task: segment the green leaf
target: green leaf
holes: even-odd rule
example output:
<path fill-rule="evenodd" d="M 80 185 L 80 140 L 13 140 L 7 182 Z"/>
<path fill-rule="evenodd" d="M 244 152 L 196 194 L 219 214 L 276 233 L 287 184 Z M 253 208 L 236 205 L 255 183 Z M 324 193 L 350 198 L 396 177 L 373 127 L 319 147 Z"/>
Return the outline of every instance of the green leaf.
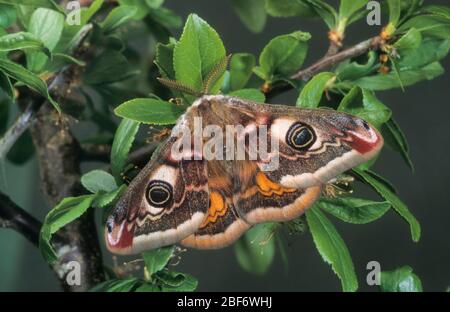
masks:
<path fill-rule="evenodd" d="M 358 61 L 348 62 L 343 62 L 337 67 L 336 72 L 339 81 L 348 80 L 352 80 L 357 79 L 361 77 L 367 76 L 371 74 L 376 70 L 379 63 L 378 59 L 378 54 L 371 50 L 368 54 L 368 58 L 365 63 L 359 63 Z"/>
<path fill-rule="evenodd" d="M 170 10 L 166 8 L 163 7 L 159 8 L 150 10 L 149 14 L 149 18 L 153 20 L 156 23 L 168 29 L 176 29 L 180 28 L 183 24 L 183 21 L 181 17 Z"/>
<path fill-rule="evenodd" d="M 105 0 L 94 0 L 91 5 L 87 8 L 82 8 L 81 11 L 81 24 L 84 25 L 88 23 L 91 19 L 101 8 Z"/>
<path fill-rule="evenodd" d="M 245 100 L 249 100 L 261 103 L 265 103 L 265 97 L 264 93 L 257 89 L 243 89 L 235 91 L 234 91 L 228 94 L 231 96 L 237 97 Z"/>
<path fill-rule="evenodd" d="M 382 292 L 423 292 L 422 285 L 420 278 L 415 274 L 413 272 L 412 268 L 408 266 L 405 266 L 392 271 L 381 272 L 381 283 L 380 288 Z"/>
<path fill-rule="evenodd" d="M 239 90 L 245 87 L 249 80 L 252 74 L 252 70 L 256 62 L 255 58 L 252 54 L 244 53 L 238 53 L 233 55 L 230 61 L 229 69 L 230 77 L 230 90 L 234 91 Z"/>
<path fill-rule="evenodd" d="M 175 78 L 175 72 L 173 66 L 173 52 L 175 47 L 175 43 L 171 42 L 171 43 L 165 45 L 160 43 L 157 44 L 156 49 L 156 54 L 155 63 L 158 67 L 159 71 L 163 78 L 174 80 Z"/>
<path fill-rule="evenodd" d="M 364 89 L 375 91 L 390 90 L 388 89 L 399 88 L 401 85 L 400 80 L 404 87 L 409 86 L 414 84 L 423 80 L 431 80 L 443 74 L 444 73 L 444 69 L 439 62 L 434 62 L 422 68 L 418 69 L 407 70 L 403 70 L 399 72 L 399 76 L 392 72 L 386 75 L 382 74 L 361 78 L 353 82 L 355 85 L 359 86 Z"/>
<path fill-rule="evenodd" d="M 386 32 L 391 35 L 395 30 L 397 26 L 400 19 L 401 9 L 401 1 L 399 0 L 387 0 L 388 5 L 389 9 L 389 23 L 386 28 Z"/>
<path fill-rule="evenodd" d="M 67 54 L 61 53 L 53 53 L 53 55 L 54 59 L 58 60 L 63 63 L 66 64 L 66 63 L 75 64 L 81 67 L 82 67 L 86 66 L 86 62 L 83 61 L 71 56 Z"/>
<path fill-rule="evenodd" d="M 318 207 L 312 207 L 306 211 L 306 218 L 316 247 L 325 262 L 331 264 L 333 270 L 338 276 L 341 281 L 343 291 L 356 291 L 358 288 L 358 283 L 353 263 L 349 253 L 348 249 L 343 240 L 333 225 Z"/>
<path fill-rule="evenodd" d="M 241 20 L 248 29 L 255 33 L 259 33 L 263 30 L 266 23 L 267 16 L 264 4 L 264 0 L 232 0 L 231 3 L 233 8 Z"/>
<path fill-rule="evenodd" d="M 382 183 L 377 178 L 372 175 L 370 171 L 364 171 L 356 168 L 352 170 L 365 182 L 374 188 L 378 194 L 390 203 L 397 213 L 401 216 L 409 223 L 410 227 L 411 235 L 414 242 L 418 242 L 420 240 L 421 232 L 421 228 L 419 223 L 415 217 L 411 213 L 403 202 L 387 187 Z"/>
<path fill-rule="evenodd" d="M 266 0 L 265 4 L 267 13 L 272 16 L 277 17 L 289 17 L 294 16 L 311 17 L 316 16 L 315 10 L 306 2 L 301 0 Z"/>
<path fill-rule="evenodd" d="M 151 8 L 155 9 L 160 7 L 164 2 L 164 0 L 145 0 L 146 4 Z"/>
<path fill-rule="evenodd" d="M 355 13 L 366 5 L 369 0 L 342 0 L 340 1 L 339 14 L 339 19 L 342 20 L 348 20 Z"/>
<path fill-rule="evenodd" d="M 93 170 L 81 176 L 81 183 L 86 189 L 92 193 L 103 192 L 110 192 L 114 191 L 118 187 L 115 180 L 113 176 L 105 171 L 101 170 Z"/>
<path fill-rule="evenodd" d="M 142 282 L 142 281 L 134 277 L 129 277 L 131 278 L 121 279 L 112 279 L 98 284 L 89 290 L 89 292 L 131 292 L 137 289 L 141 286 Z"/>
<path fill-rule="evenodd" d="M 64 15 L 56 11 L 44 8 L 38 8 L 31 16 L 28 28 L 28 32 L 34 35 L 36 39 L 41 40 L 49 51 L 53 51 L 60 39 L 63 31 L 65 18 Z M 43 70 L 48 58 L 48 56 L 41 52 L 31 51 L 26 52 L 27 58 L 27 65 L 28 69 L 34 72 L 40 72 Z"/>
<path fill-rule="evenodd" d="M 107 193 L 101 194 L 97 194 L 92 204 L 93 208 L 103 208 L 111 204 L 116 201 L 126 188 L 126 184 L 125 186 L 124 184 L 119 187 Z"/>
<path fill-rule="evenodd" d="M 114 31 L 134 18 L 138 12 L 137 8 L 133 6 L 120 6 L 113 9 L 108 15 L 104 21 L 100 24 L 104 32 L 108 34 Z"/>
<path fill-rule="evenodd" d="M 204 80 L 215 66 L 217 64 L 225 58 L 225 48 L 217 32 L 203 20 L 195 14 L 191 14 L 188 18 L 179 42 L 175 45 L 173 62 L 175 71 L 175 75 L 177 82 L 191 87 L 197 90 L 203 90 L 203 84 Z M 218 79 L 216 83 L 210 89 L 210 93 L 214 94 L 218 92 L 222 83 L 222 79 Z M 194 100 L 194 96 L 187 96 L 190 100 Z"/>
<path fill-rule="evenodd" d="M 192 292 L 197 288 L 198 282 L 194 277 L 188 274 L 181 273 L 170 271 L 162 271 L 156 274 L 156 278 L 163 284 L 160 286 L 162 291 Z"/>
<path fill-rule="evenodd" d="M 36 75 L 30 71 L 26 69 L 20 65 L 10 61 L 6 60 L 0 59 L 0 70 L 4 72 L 8 76 L 26 85 L 32 89 L 36 91 L 44 97 L 60 112 L 60 108 L 58 104 L 51 97 L 48 91 L 46 83 Z"/>
<path fill-rule="evenodd" d="M 137 292 L 161 292 L 162 290 L 160 286 L 150 283 L 143 283 L 143 284 L 139 286 L 136 290 L 133 291 Z"/>
<path fill-rule="evenodd" d="M 261 73 L 264 75 L 261 78 L 267 81 L 272 81 L 276 75 L 283 77 L 291 75 L 302 66 L 308 51 L 307 41 L 311 38 L 311 34 L 298 31 L 289 34 L 278 36 L 271 40 L 264 48 L 259 57 L 259 67 L 257 73 Z"/>
<path fill-rule="evenodd" d="M 421 42 L 420 46 L 416 48 L 412 49 L 405 50 L 399 50 L 400 54 L 400 61 L 399 59 L 398 64 L 400 71 L 405 70 L 416 69 L 421 68 L 434 62 L 439 61 L 445 57 L 449 53 L 450 49 L 450 40 L 443 40 L 434 38 L 426 37 Z"/>
<path fill-rule="evenodd" d="M 5 29 L 12 25 L 15 21 L 17 17 L 16 10 L 15 6 L 4 4 L 0 4 L 0 27 L 4 28 Z"/>
<path fill-rule="evenodd" d="M 120 124 L 116 132 L 112 146 L 111 155 L 111 170 L 113 175 L 116 179 L 116 182 L 120 183 L 122 181 L 121 174 L 124 167 L 127 161 L 129 152 L 133 143 L 138 130 L 139 130 L 139 123 L 128 119 L 123 119 Z"/>
<path fill-rule="evenodd" d="M 187 274 L 183 274 L 184 278 L 182 283 L 175 287 L 167 286 L 162 286 L 162 290 L 165 291 L 189 292 L 191 292 L 195 291 L 198 285 L 198 280 L 192 276 Z"/>
<path fill-rule="evenodd" d="M 145 98 L 138 98 L 126 102 L 117 107 L 114 111 L 116 115 L 139 122 L 148 124 L 165 125 L 175 124 L 179 116 L 183 114 L 184 110 L 183 108 L 170 102 L 155 99 Z"/>
<path fill-rule="evenodd" d="M 6 35 L 0 37 L 0 52 L 4 52 L 17 50 L 32 49 L 40 50 L 49 56 L 50 53 L 44 45 L 41 40 L 37 39 L 33 34 L 24 32 L 17 32 L 19 33 L 14 33 Z"/>
<path fill-rule="evenodd" d="M 297 101 L 297 106 L 307 108 L 316 108 L 318 107 L 323 94 L 326 88 L 329 86 L 330 82 L 333 82 L 335 78 L 335 74 L 330 72 L 322 72 L 313 77 L 304 87 L 301 92 Z"/>
<path fill-rule="evenodd" d="M 50 241 L 53 234 L 66 225 L 77 219 L 89 209 L 94 198 L 94 195 L 84 195 L 86 196 L 70 197 L 65 198 L 47 214 L 40 232 L 39 246 L 44 258 L 51 264 L 57 260 L 57 256 L 51 245 Z"/>
<path fill-rule="evenodd" d="M 389 202 L 379 202 L 356 198 L 343 197 L 341 198 L 321 198 L 318 204 L 318 206 L 327 212 L 347 223 L 360 224 L 366 224 L 375 221 L 381 217 L 390 209 L 391 205 Z"/>
<path fill-rule="evenodd" d="M 398 125 L 393 118 L 392 118 L 383 125 L 381 129 L 381 133 L 384 139 L 386 144 L 395 151 L 399 153 L 402 157 L 410 169 L 414 172 L 414 167 L 411 159 L 409 153 L 409 146 L 405 136 Z"/>
<path fill-rule="evenodd" d="M 448 19 L 440 16 L 426 15 L 419 15 L 408 20 L 404 23 L 398 28 L 397 32 L 405 32 L 411 28 L 415 28 L 419 31 L 424 35 L 431 36 L 443 39 L 447 39 L 450 40 L 450 23 Z"/>
<path fill-rule="evenodd" d="M 13 5 L 20 5 L 37 7 L 41 7 L 45 8 L 54 9 L 61 11 L 63 11 L 61 9 L 54 1 L 50 0 L 0 0 L 0 4 L 1 3 Z"/>
<path fill-rule="evenodd" d="M 173 255 L 175 248 L 174 246 L 169 246 L 167 247 L 163 247 L 146 252 L 143 253 L 143 256 L 148 274 L 151 276 L 156 273 L 164 269 Z"/>
<path fill-rule="evenodd" d="M 329 29 L 333 29 L 336 27 L 338 20 L 338 15 L 336 11 L 332 6 L 325 2 L 321 0 L 303 0 L 303 1 L 308 3 L 313 7 L 315 11 L 322 19 L 327 25 Z"/>
<path fill-rule="evenodd" d="M 442 17 L 443 18 L 449 21 L 450 21 L 450 7 L 442 5 L 430 5 L 422 8 L 420 9 L 421 13 L 430 14 L 434 16 Z"/>
<path fill-rule="evenodd" d="M 10 99 L 13 99 L 14 97 L 14 88 L 9 78 L 4 72 L 0 70 L 0 90 L 4 92 Z"/>
<path fill-rule="evenodd" d="M 261 275 L 265 273 L 269 268 L 273 261 L 275 253 L 275 240 L 273 235 L 277 225 L 276 223 L 268 223 L 264 224 L 257 224 L 247 232 L 244 235 L 234 246 L 236 258 L 241 267 L 246 271 L 254 274 Z"/>
<path fill-rule="evenodd" d="M 385 123 L 391 118 L 392 112 L 389 108 L 376 98 L 375 94 L 371 91 L 362 89 L 358 87 L 353 87 L 350 91 L 343 99 L 340 104 L 337 110 L 345 112 L 360 117 L 374 126 L 379 129 Z"/>
<path fill-rule="evenodd" d="M 83 75 L 83 81 L 87 84 L 93 85 L 102 84 L 106 84 L 124 80 L 137 73 L 136 71 L 131 71 L 129 63 L 123 54 L 117 51 L 113 50 L 106 50 L 100 55 L 91 62 L 90 63 Z"/>
<path fill-rule="evenodd" d="M 421 32 L 414 28 L 411 28 L 408 32 L 403 35 L 393 46 L 397 49 L 400 55 L 402 55 L 403 50 L 414 50 L 419 48 L 422 42 L 422 37 Z"/>

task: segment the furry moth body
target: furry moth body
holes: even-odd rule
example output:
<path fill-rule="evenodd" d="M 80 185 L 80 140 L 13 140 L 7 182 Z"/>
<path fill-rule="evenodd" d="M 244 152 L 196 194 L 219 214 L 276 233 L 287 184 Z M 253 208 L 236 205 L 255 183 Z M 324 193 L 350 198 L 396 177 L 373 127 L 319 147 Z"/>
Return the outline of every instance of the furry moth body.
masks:
<path fill-rule="evenodd" d="M 330 110 L 300 108 L 251 102 L 232 97 L 218 95 L 200 97 L 179 120 L 172 133 L 145 167 L 131 183 L 108 217 L 105 232 L 107 246 L 110 251 L 120 254 L 131 254 L 177 243 L 190 247 L 202 249 L 214 249 L 230 245 L 254 224 L 270 221 L 285 221 L 293 219 L 300 215 L 320 196 L 323 185 L 343 172 L 373 158 L 383 146 L 383 140 L 377 130 L 360 118 Z M 176 130 L 183 126 L 194 131 L 193 126 L 195 117 L 201 117 L 204 125 L 217 125 L 224 129 L 229 125 L 242 125 L 247 129 L 264 125 L 271 134 L 270 138 L 279 140 L 278 153 L 267 157 L 278 157 L 278 168 L 273 171 L 263 171 L 263 160 L 208 160 L 193 150 L 187 151 L 188 155 L 179 160 L 173 155 L 173 146 L 179 138 Z"/>

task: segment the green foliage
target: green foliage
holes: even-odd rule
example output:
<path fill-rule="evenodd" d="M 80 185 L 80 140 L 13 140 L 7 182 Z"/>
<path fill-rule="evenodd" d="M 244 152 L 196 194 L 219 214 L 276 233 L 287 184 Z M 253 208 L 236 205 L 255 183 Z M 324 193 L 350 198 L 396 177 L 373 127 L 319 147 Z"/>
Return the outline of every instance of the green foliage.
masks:
<path fill-rule="evenodd" d="M 46 8 L 53 9 L 61 10 L 61 8 L 52 0 L 0 0 L 0 3 L 8 4 L 13 5 L 19 5 L 30 6 Z"/>
<path fill-rule="evenodd" d="M 337 275 L 341 281 L 343 291 L 356 291 L 358 287 L 358 283 L 353 263 L 346 245 L 334 226 L 318 207 L 316 206 L 306 210 L 306 216 L 308 224 L 310 230 L 315 244 L 324 261 L 330 264 L 333 270 Z"/>
<path fill-rule="evenodd" d="M 366 224 L 374 221 L 380 218 L 391 208 L 391 204 L 387 201 L 381 202 L 377 202 L 363 199 L 342 197 L 340 198 L 328 198 L 324 197 L 319 201 L 318 206 L 328 213 L 345 222 L 356 224 Z"/>
<path fill-rule="evenodd" d="M 399 126 L 392 117 L 382 126 L 381 131 L 382 135 L 385 141 L 385 144 L 390 147 L 395 151 L 401 154 L 402 157 L 410 169 L 414 170 L 413 164 L 409 154 L 409 146 L 405 136 Z"/>
<path fill-rule="evenodd" d="M 256 89 L 239 89 L 241 90 L 234 91 L 230 93 L 229 94 L 229 95 L 244 99 L 262 103 L 265 102 L 265 95 L 260 90 Z"/>
<path fill-rule="evenodd" d="M 264 48 L 259 57 L 259 66 L 254 69 L 256 74 L 267 82 L 272 82 L 280 78 L 280 76 L 288 76 L 294 73 L 297 69 L 301 67 L 307 54 L 308 49 L 307 42 L 311 37 L 309 33 L 297 31 L 290 34 L 278 36 L 271 40 Z"/>
<path fill-rule="evenodd" d="M 36 38 L 33 34 L 25 32 L 14 33 L 5 35 L 0 38 L 0 52 L 7 52 L 16 50 L 20 50 L 33 49 L 40 50 L 46 54 L 50 56 L 50 51 L 45 47 L 42 41 Z"/>
<path fill-rule="evenodd" d="M 122 181 L 121 174 L 126 164 L 129 152 L 133 143 L 138 130 L 139 130 L 139 123 L 135 121 L 127 119 L 123 119 L 119 126 L 115 135 L 113 145 L 112 143 L 111 158 L 111 170 L 117 182 Z"/>
<path fill-rule="evenodd" d="M 374 126 L 380 129 L 382 125 L 386 123 L 390 120 L 392 113 L 390 109 L 380 101 L 378 100 L 373 92 L 368 90 L 362 89 L 358 87 L 354 87 L 343 99 L 340 104 L 337 110 L 346 112 L 353 115 L 358 116 L 370 123 Z"/>
<path fill-rule="evenodd" d="M 5 28 L 7 28 L 14 23 L 17 17 L 16 11 L 14 7 L 14 6 L 6 4 L 0 4 L 0 27 Z"/>
<path fill-rule="evenodd" d="M 422 285 L 420 278 L 415 274 L 413 272 L 412 268 L 408 266 L 405 266 L 392 271 L 381 272 L 381 283 L 380 287 L 381 291 L 386 292 L 423 292 Z"/>
<path fill-rule="evenodd" d="M 147 271 L 150 276 L 164 269 L 167 264 L 172 257 L 175 249 L 173 245 L 168 247 L 159 248 L 153 251 L 145 252 L 143 255 Z"/>
<path fill-rule="evenodd" d="M 143 257 L 145 264 L 145 279 L 131 278 L 120 279 L 114 278 L 99 284 L 90 290 L 93 292 L 149 292 L 172 291 L 183 292 L 194 291 L 197 287 L 198 282 L 195 278 L 188 274 L 176 272 L 168 270 L 167 266 L 169 262 L 174 256 L 175 250 L 174 245 L 143 253 Z"/>
<path fill-rule="evenodd" d="M 186 85 L 196 90 L 203 90 L 205 78 L 213 70 L 214 66 L 220 62 L 226 55 L 224 46 L 217 32 L 203 20 L 195 14 L 191 14 L 187 20 L 182 34 L 179 41 L 175 46 L 173 53 L 173 66 L 175 73 L 175 77 L 178 83 Z M 222 81 L 220 78 L 210 89 L 211 94 L 215 94 L 219 91 Z M 187 96 L 192 100 L 193 96 Z"/>
<path fill-rule="evenodd" d="M 239 53 L 233 55 L 230 61 L 229 70 L 230 90 L 235 91 L 244 88 L 247 84 L 252 75 L 252 71 L 255 66 L 256 61 L 254 56 L 252 54 L 244 53 Z"/>
<path fill-rule="evenodd" d="M 269 268 L 274 258 L 276 249 L 274 235 L 278 224 L 274 223 L 268 223 L 264 224 L 259 224 L 250 229 L 235 245 L 235 254 L 238 262 L 243 269 L 254 274 L 261 275 L 265 273 Z"/>
<path fill-rule="evenodd" d="M 278 17 L 289 17 L 293 16 L 312 17 L 316 15 L 314 8 L 310 6 L 310 5 L 307 1 L 297 0 L 266 0 L 265 4 L 266 10 L 271 16 Z"/>
<path fill-rule="evenodd" d="M 111 192 L 118 188 L 114 177 L 110 174 L 102 170 L 94 170 L 89 172 L 82 176 L 81 181 L 82 185 L 90 192 L 95 193 L 102 191 L 107 192 Z"/>
<path fill-rule="evenodd" d="M 93 60 L 87 68 L 83 76 L 83 80 L 85 84 L 92 85 L 96 85 L 107 84 L 124 80 L 138 73 L 130 69 L 129 63 L 123 54 L 117 51 L 113 50 L 107 50 L 100 54 L 97 59 Z M 115 66 L 111 66 L 112 63 Z"/>
<path fill-rule="evenodd" d="M 133 18 L 138 12 L 138 8 L 131 6 L 119 6 L 112 10 L 105 20 L 101 24 L 103 31 L 107 34 L 113 32 L 121 26 L 125 24 Z"/>
<path fill-rule="evenodd" d="M 335 77 L 335 73 L 324 72 L 317 75 L 306 84 L 302 90 L 297 101 L 297 106 L 307 108 L 317 108 L 319 105 L 321 99 L 324 92 L 327 88 L 329 83 L 334 81 Z"/>
<path fill-rule="evenodd" d="M 378 194 L 390 203 L 396 212 L 401 216 L 409 223 L 411 231 L 411 235 L 414 242 L 418 242 L 420 238 L 421 232 L 421 228 L 419 223 L 416 219 L 410 212 L 405 204 L 391 191 L 390 187 L 385 185 L 384 181 L 380 180 L 378 176 L 369 171 L 365 171 L 358 169 L 354 169 L 354 172 L 365 182 L 375 189 Z"/>
<path fill-rule="evenodd" d="M 53 51 L 61 37 L 64 25 L 64 15 L 59 12 L 53 10 L 42 8 L 40 8 L 32 13 L 28 26 L 28 31 L 45 44 L 45 46 L 49 51 Z M 29 51 L 27 54 L 27 68 L 34 72 L 40 72 L 43 70 L 48 58 L 48 56 L 41 52 L 33 51 Z"/>
<path fill-rule="evenodd" d="M 85 213 L 89 209 L 94 198 L 91 194 L 86 196 L 74 197 L 68 197 L 64 199 L 48 213 L 40 232 L 39 246 L 44 258 L 51 264 L 57 260 L 57 256 L 51 245 L 50 241 L 53 234 L 66 225 L 75 220 Z"/>
<path fill-rule="evenodd" d="M 48 91 L 46 83 L 40 78 L 29 70 L 18 64 L 8 60 L 0 58 L 0 69 L 5 75 L 22 83 L 41 94 L 44 97 L 60 112 L 59 104 L 53 100 Z"/>
<path fill-rule="evenodd" d="M 248 0 L 244 1 L 240 0 L 232 0 L 231 3 L 234 9 L 245 26 L 251 31 L 257 33 L 262 31 L 266 23 L 267 15 L 264 5 L 264 0 Z"/>
<path fill-rule="evenodd" d="M 115 110 L 116 115 L 139 122 L 148 124 L 165 125 L 175 124 L 177 119 L 184 112 L 183 108 L 172 103 L 155 99 L 142 98 L 140 99 L 134 99 L 124 103 L 117 107 Z"/>

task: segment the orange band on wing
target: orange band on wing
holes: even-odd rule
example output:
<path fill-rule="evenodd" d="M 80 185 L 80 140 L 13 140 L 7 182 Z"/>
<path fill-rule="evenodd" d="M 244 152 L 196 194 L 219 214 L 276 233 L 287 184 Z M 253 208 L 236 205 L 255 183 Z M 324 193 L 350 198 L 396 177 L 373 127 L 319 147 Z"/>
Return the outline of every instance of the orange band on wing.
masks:
<path fill-rule="evenodd" d="M 217 192 L 211 192 L 210 195 L 210 206 L 208 210 L 208 214 L 199 228 L 201 229 L 206 227 L 209 223 L 215 223 L 219 217 L 221 217 L 225 215 L 227 211 L 227 206 L 222 196 L 222 195 Z"/>
<path fill-rule="evenodd" d="M 274 194 L 281 196 L 285 193 L 291 193 L 296 191 L 296 189 L 286 188 L 282 187 L 282 186 L 271 181 L 264 173 L 260 172 L 258 172 L 256 176 L 256 183 L 258 187 L 261 194 L 265 196 L 270 197 Z"/>

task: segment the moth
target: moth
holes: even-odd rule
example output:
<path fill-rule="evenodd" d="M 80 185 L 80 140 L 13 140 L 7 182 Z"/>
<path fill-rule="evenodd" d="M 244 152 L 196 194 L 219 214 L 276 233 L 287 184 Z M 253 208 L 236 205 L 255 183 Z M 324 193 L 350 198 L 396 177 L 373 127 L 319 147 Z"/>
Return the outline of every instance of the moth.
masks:
<path fill-rule="evenodd" d="M 168 139 L 162 143 L 149 162 L 131 183 L 110 214 L 106 223 L 105 236 L 108 249 L 116 254 L 134 254 L 139 252 L 177 243 L 189 247 L 201 249 L 216 249 L 230 245 L 255 224 L 270 221 L 287 221 L 298 217 L 320 197 L 323 186 L 341 173 L 373 158 L 382 149 L 383 139 L 377 130 L 360 118 L 328 109 L 306 109 L 288 106 L 263 104 L 222 95 L 201 97 L 181 116 Z M 243 142 L 246 157 L 254 144 L 245 139 L 246 135 L 264 126 L 268 132 L 267 141 L 278 140 L 277 151 L 268 153 L 265 157 L 237 159 L 220 158 L 216 159 L 206 159 L 205 155 L 194 148 L 183 151 L 183 158 L 174 156 L 174 146 L 180 139 L 179 128 L 184 127 L 192 132 L 192 140 L 198 139 L 194 127 L 196 118 L 201 118 L 204 127 L 215 125 L 222 129 L 235 125 L 242 125 L 244 134 L 235 131 L 234 136 L 244 136 Z M 265 170 L 265 164 L 277 157 L 277 169 Z M 230 148 L 225 141 L 224 149 Z"/>

